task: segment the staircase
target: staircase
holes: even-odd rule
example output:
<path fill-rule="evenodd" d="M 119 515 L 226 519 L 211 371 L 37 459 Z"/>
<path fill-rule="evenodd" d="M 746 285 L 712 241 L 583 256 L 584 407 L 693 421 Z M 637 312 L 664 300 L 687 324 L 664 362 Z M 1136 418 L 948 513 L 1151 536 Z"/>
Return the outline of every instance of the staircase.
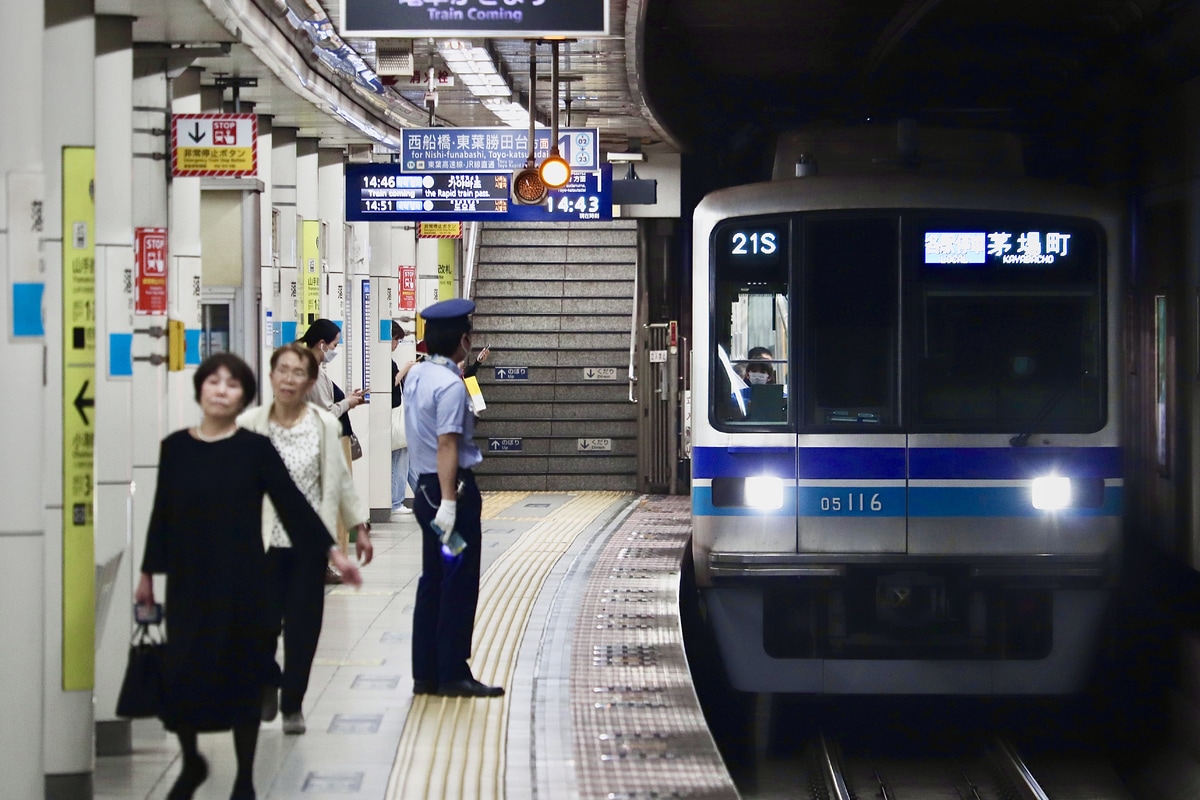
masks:
<path fill-rule="evenodd" d="M 484 490 L 636 490 L 637 432 L 636 405 L 629 401 L 628 364 L 638 250 L 637 221 L 617 220 L 608 223 L 487 223 L 481 227 L 473 297 L 477 305 L 472 339 L 475 349 L 490 345 L 491 355 L 477 374 L 487 407 L 476 424 L 476 438 L 485 460 L 475 473 Z"/>

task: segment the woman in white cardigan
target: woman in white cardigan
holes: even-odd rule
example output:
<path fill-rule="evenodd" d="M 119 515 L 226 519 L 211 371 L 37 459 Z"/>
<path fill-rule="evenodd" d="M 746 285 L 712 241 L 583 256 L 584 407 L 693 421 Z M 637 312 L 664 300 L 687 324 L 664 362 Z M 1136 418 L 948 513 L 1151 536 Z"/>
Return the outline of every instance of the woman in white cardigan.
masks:
<path fill-rule="evenodd" d="M 339 519 L 348 528 L 358 527 L 356 554 L 365 567 L 373 557 L 367 509 L 358 496 L 340 446 L 341 424 L 333 415 L 304 399 L 317 379 L 318 365 L 312 350 L 295 342 L 279 348 L 272 354 L 270 379 L 274 395 L 273 403 L 246 411 L 237 418 L 238 426 L 270 437 L 296 484 L 329 529 L 334 530 Z M 321 629 L 326 561 L 317 561 L 292 548 L 288 535 L 270 503 L 264 498 L 262 532 L 276 591 L 270 593 L 279 606 L 271 618 L 283 620 L 284 666 L 281 672 L 277 666 L 264 702 L 263 719 L 269 721 L 281 709 L 284 733 L 299 734 L 305 731 L 302 704 Z"/>

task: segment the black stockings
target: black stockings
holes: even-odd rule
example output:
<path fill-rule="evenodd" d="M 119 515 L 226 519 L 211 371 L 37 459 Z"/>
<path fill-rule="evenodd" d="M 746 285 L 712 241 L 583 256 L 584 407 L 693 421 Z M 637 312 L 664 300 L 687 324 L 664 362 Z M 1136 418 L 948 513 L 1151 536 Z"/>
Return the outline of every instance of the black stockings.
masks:
<path fill-rule="evenodd" d="M 234 742 L 237 761 L 237 773 L 233 789 L 232 800 L 254 800 L 255 796 L 253 781 L 253 768 L 259 729 L 259 722 L 234 727 L 233 732 Z"/>

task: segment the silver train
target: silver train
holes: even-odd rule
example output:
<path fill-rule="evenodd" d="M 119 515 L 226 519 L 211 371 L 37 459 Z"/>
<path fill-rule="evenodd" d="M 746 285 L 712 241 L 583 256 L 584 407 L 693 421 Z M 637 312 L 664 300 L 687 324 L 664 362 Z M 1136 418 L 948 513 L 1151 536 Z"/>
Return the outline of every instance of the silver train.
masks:
<path fill-rule="evenodd" d="M 692 469 L 693 560 L 702 606 L 732 685 L 741 691 L 852 694 L 1056 695 L 1079 691 L 1088 680 L 1120 565 L 1124 484 L 1120 432 L 1120 254 L 1124 251 L 1120 207 L 1083 190 L 1022 179 L 1008 144 L 978 140 L 947 152 L 942 169 L 877 158 L 854 169 L 854 140 L 834 155 L 850 168 L 716 191 L 701 201 L 694 214 Z M 822 142 L 798 135 L 779 149 L 776 173 L 809 172 Z"/>

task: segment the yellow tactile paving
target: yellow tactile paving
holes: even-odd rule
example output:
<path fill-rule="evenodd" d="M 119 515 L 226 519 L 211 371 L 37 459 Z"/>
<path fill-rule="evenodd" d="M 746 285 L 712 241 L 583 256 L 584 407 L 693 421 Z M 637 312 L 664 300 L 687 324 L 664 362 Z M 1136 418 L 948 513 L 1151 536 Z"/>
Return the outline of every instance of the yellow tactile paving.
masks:
<path fill-rule="evenodd" d="M 520 519 L 536 522 L 482 575 L 471 666 L 479 681 L 511 687 L 516 657 L 527 625 L 530 609 L 555 563 L 582 532 L 618 500 L 633 496 L 618 492 L 548 492 L 543 494 L 572 497 L 544 518 L 500 517 L 499 512 L 539 493 L 501 492 L 484 494 L 483 520 Z M 402 735 L 386 793 L 388 800 L 455 797 L 464 800 L 498 800 L 504 797 L 507 718 L 509 711 L 509 694 L 499 700 L 416 696 Z"/>

